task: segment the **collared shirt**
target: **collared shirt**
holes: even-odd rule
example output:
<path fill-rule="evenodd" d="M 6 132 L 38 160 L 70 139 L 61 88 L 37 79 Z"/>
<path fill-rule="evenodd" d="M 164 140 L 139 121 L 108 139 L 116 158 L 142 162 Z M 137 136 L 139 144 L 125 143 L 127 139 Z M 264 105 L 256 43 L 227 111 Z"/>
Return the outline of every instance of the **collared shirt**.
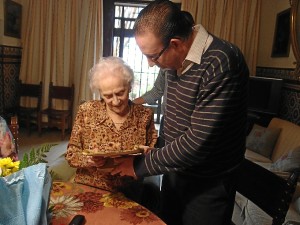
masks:
<path fill-rule="evenodd" d="M 194 32 L 196 32 L 196 34 L 195 38 L 187 55 L 182 65 L 181 73 L 179 74 L 182 74 L 189 70 L 189 69 L 194 63 L 201 64 L 201 56 L 199 59 L 199 54 L 201 55 L 205 52 L 212 42 L 213 41 L 213 37 L 207 32 L 203 26 L 199 24 L 199 25 L 194 26 Z"/>

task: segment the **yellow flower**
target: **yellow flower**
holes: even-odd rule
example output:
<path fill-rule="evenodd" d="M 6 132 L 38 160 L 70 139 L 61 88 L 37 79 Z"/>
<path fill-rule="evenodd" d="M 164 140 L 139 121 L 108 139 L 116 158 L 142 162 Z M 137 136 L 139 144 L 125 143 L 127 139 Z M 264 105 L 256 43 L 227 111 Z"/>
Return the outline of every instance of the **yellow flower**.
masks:
<path fill-rule="evenodd" d="M 5 158 L 0 159 L 0 177 L 3 177 L 11 174 L 19 170 L 19 167 L 20 161 L 17 161 L 15 162 L 9 157 Z"/>
<path fill-rule="evenodd" d="M 7 165 L 12 162 L 12 159 L 8 157 L 6 158 L 4 158 L 0 159 L 0 166 L 3 167 Z"/>

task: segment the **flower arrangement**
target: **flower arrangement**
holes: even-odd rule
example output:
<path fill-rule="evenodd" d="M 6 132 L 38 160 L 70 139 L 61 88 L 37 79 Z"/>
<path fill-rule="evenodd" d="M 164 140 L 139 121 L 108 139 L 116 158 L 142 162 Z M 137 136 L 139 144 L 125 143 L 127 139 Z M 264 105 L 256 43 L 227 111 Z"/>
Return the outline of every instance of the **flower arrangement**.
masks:
<path fill-rule="evenodd" d="M 4 158 L 0 158 L 0 177 L 4 177 L 9 175 L 22 169 L 39 163 L 48 163 L 45 159 L 46 156 L 45 153 L 49 152 L 52 146 L 57 145 L 55 144 L 44 144 L 37 148 L 32 148 L 29 153 L 24 153 L 23 159 L 20 161 L 14 161 L 9 157 Z"/>
<path fill-rule="evenodd" d="M 0 159 L 0 177 L 8 176 L 9 175 L 19 170 L 19 167 L 20 161 L 15 161 L 15 162 L 9 157 L 4 158 Z"/>

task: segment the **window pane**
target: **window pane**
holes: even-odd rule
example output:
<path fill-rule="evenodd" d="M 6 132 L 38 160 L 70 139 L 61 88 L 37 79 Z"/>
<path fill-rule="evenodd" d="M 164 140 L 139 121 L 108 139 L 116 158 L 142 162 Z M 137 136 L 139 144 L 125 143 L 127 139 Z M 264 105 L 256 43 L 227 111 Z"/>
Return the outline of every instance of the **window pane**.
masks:
<path fill-rule="evenodd" d="M 121 28 L 121 20 L 119 19 L 115 19 L 114 22 L 114 28 Z"/>
<path fill-rule="evenodd" d="M 122 37 L 117 37 L 115 32 L 114 36 L 113 51 L 113 56 L 118 56 L 122 55 L 119 51 L 122 49 L 120 45 L 121 41 L 121 38 L 124 42 L 123 46 L 123 58 L 126 63 L 133 69 L 135 77 L 133 86 L 130 95 L 130 99 L 134 99 L 140 96 L 152 88 L 158 73 L 159 69 L 157 66 L 149 67 L 147 57 L 143 56 L 138 46 L 137 45 L 134 37 Z M 117 27 L 124 31 L 127 30 L 132 30 L 134 25 L 134 21 L 129 19 L 135 19 L 143 8 L 144 7 L 124 6 L 124 18 L 122 18 L 121 7 L 118 8 L 119 12 L 114 14 L 119 16 L 119 18 L 115 18 L 115 29 L 117 26 L 121 26 L 121 17 L 125 22 L 125 27 Z M 120 34 L 121 32 L 117 32 Z"/>
<path fill-rule="evenodd" d="M 124 38 L 123 58 L 133 70 L 135 75 L 135 79 L 132 91 L 130 97 L 133 99 L 140 96 L 152 88 L 155 80 L 157 76 L 159 68 L 155 66 L 156 67 L 149 67 L 148 63 L 147 58 L 143 56 L 140 50 L 135 41 L 134 37 L 130 38 Z"/>
<path fill-rule="evenodd" d="M 138 15 L 140 11 L 140 7 L 124 7 L 124 18 L 137 18 Z"/>
<path fill-rule="evenodd" d="M 125 29 L 133 29 L 134 23 L 136 22 L 132 21 L 125 21 Z"/>
<path fill-rule="evenodd" d="M 122 12 L 123 6 L 115 6 L 115 17 L 122 17 Z"/>
<path fill-rule="evenodd" d="M 113 46 L 113 56 L 117 56 L 117 57 L 119 56 L 120 46 L 120 37 L 114 37 Z"/>

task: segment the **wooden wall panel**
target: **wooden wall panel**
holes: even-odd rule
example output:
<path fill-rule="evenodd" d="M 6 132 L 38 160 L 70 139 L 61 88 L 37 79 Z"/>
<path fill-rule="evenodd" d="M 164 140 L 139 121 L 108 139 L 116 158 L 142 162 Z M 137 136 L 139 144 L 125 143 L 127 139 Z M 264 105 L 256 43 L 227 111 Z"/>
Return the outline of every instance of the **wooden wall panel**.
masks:
<path fill-rule="evenodd" d="M 283 90 L 282 90 L 280 102 L 281 102 L 280 107 L 279 113 L 279 117 L 294 123 L 300 125 L 300 74 L 295 74 L 294 69 L 277 68 L 261 67 L 257 67 L 256 72 L 257 72 L 256 76 L 265 77 L 276 78 L 280 78 L 284 80 Z"/>
<path fill-rule="evenodd" d="M 20 47 L 8 46 L 0 45 L 0 114 L 3 115 L 10 114 L 14 114 L 15 107 L 17 102 L 17 86 L 19 77 L 21 62 L 22 49 Z"/>

